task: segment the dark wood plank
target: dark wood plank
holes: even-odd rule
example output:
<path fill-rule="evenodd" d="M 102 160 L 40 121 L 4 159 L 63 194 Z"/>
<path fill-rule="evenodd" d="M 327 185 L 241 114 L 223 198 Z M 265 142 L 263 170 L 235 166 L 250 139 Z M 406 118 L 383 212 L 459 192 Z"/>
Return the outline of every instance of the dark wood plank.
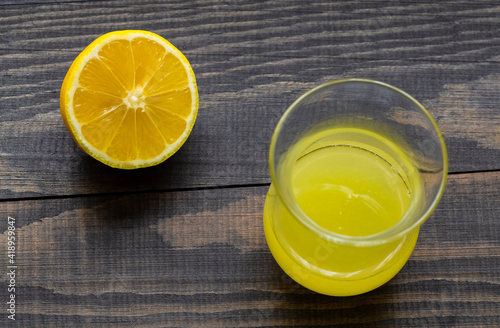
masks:
<path fill-rule="evenodd" d="M 13 6 L 36 5 L 45 4 L 43 5 L 51 4 L 55 4 L 73 2 L 79 2 L 90 1 L 88 0 L 2 0 L 4 1 L 0 2 L 0 6 Z"/>
<path fill-rule="evenodd" d="M 500 169 L 500 110 L 499 56 L 500 6 L 497 1 L 418 1 L 393 3 L 385 1 L 322 1 L 306 2 L 247 1 L 222 3 L 217 1 L 169 2 L 143 1 L 140 5 L 130 0 L 2 6 L 0 17 L 0 199 L 56 195 L 76 195 L 125 191 L 161 190 L 197 187 L 269 183 L 267 160 L 268 147 L 273 129 L 282 113 L 303 92 L 323 82 L 344 77 L 362 77 L 381 80 L 402 88 L 426 105 L 442 128 L 450 152 L 450 169 L 454 172 Z M 67 132 L 60 117 L 58 101 L 62 80 L 72 61 L 83 48 L 99 35 L 112 30 L 132 28 L 151 30 L 164 36 L 184 52 L 192 64 L 198 80 L 200 95 L 200 112 L 193 133 L 178 154 L 160 166 L 135 172 L 122 172 L 105 167 L 80 151 Z"/>
<path fill-rule="evenodd" d="M 267 186 L 248 188 L 229 188 L 142 194 L 97 196 L 21 201 L 0 202 L 1 222 L 0 248 L 5 255 L 7 216 L 15 217 L 18 237 L 17 322 L 18 327 L 159 327 L 198 326 L 207 327 L 250 326 L 263 327 L 294 326 L 349 327 L 357 323 L 372 327 L 404 326 L 429 327 L 498 327 L 500 323 L 500 222 L 498 218 L 500 199 L 500 172 L 451 175 L 446 192 L 438 208 L 422 228 L 418 244 L 409 262 L 395 278 L 383 287 L 364 295 L 346 298 L 327 297 L 309 291 L 292 282 L 279 268 L 268 251 L 262 228 L 262 211 Z M 6 256 L 0 256 L 0 267 L 3 271 L 0 289 L 4 296 L 7 285 L 5 279 Z"/>

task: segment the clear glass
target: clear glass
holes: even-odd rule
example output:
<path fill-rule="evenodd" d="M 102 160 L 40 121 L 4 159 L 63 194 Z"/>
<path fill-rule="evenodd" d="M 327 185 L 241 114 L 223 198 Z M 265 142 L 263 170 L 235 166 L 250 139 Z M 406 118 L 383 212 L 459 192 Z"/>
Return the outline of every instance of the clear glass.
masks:
<path fill-rule="evenodd" d="M 381 82 L 361 79 L 350 79 L 330 82 L 309 91 L 291 105 L 280 120 L 272 138 L 270 150 L 270 167 L 272 182 L 266 200 L 264 212 L 264 226 L 267 242 L 274 257 L 283 270 L 298 283 L 314 291 L 327 295 L 344 296 L 360 294 L 375 289 L 390 280 L 405 264 L 412 252 L 418 237 L 419 228 L 435 209 L 445 189 L 448 167 L 446 147 L 438 126 L 424 107 L 408 94 L 394 87 Z"/>

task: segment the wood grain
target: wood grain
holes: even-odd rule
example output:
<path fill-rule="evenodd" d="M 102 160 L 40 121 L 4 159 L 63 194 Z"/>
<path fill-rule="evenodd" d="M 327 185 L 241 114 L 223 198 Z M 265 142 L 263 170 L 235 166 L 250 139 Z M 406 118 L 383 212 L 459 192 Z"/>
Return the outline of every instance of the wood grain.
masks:
<path fill-rule="evenodd" d="M 267 187 L 210 189 L 172 192 L 98 196 L 6 202 L 0 203 L 0 212 L 16 218 L 18 238 L 18 327 L 176 327 L 180 326 L 221 327 L 333 326 L 348 327 L 358 324 L 374 327 L 412 326 L 419 327 L 494 327 L 500 325 L 500 239 L 499 203 L 500 187 L 500 172 L 451 175 L 446 192 L 437 210 L 423 226 L 417 246 L 409 262 L 395 278 L 383 287 L 364 295 L 345 298 L 326 297 L 309 291 L 292 282 L 279 268 L 267 249 L 262 226 L 263 204 Z M 1 220 L 0 246 L 6 245 L 6 220 Z M 6 268 L 6 257 L 0 256 L 0 268 Z M 7 290 L 3 274 L 0 290 Z"/>
<path fill-rule="evenodd" d="M 442 128 L 448 146 L 451 172 L 500 170 L 500 112 L 497 105 L 500 101 L 500 37 L 500 5 L 495 1 L 415 1 L 411 2 L 363 1 L 286 1 L 254 1 L 224 2 L 215 1 L 169 2 L 145 1 L 138 5 L 134 0 L 114 1 L 42 1 L 35 3 L 8 1 L 1 6 L 0 19 L 0 199 L 7 199 L 136 191 L 173 190 L 196 187 L 223 186 L 270 183 L 266 156 L 271 135 L 279 118 L 288 106 L 305 91 L 323 82 L 344 77 L 364 77 L 388 82 L 412 94 L 426 106 Z M 59 90 L 66 71 L 79 52 L 99 35 L 118 29 L 147 29 L 163 35 L 185 53 L 196 73 L 200 95 L 200 113 L 192 135 L 176 155 L 158 167 L 132 172 L 114 171 L 85 155 L 75 144 L 66 130 L 59 113 Z"/>

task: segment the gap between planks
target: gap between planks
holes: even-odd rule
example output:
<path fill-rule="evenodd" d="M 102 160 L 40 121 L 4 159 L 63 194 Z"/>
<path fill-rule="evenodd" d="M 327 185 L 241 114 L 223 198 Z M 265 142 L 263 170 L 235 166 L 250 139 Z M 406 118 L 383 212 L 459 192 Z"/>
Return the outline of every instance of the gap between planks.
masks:
<path fill-rule="evenodd" d="M 166 192 L 185 192 L 207 190 L 227 189 L 250 188 L 269 187 L 271 183 L 269 182 L 262 182 L 264 183 L 240 184 L 235 184 L 216 186 L 204 186 L 180 188 L 150 190 L 130 191 L 118 192 L 108 192 L 89 194 L 59 195 L 38 196 L 30 197 L 24 197 L 4 199 L 0 199 L 0 203 L 8 202 L 25 201 L 50 200 L 61 199 L 67 199 L 89 197 L 114 196 L 125 196 L 135 194 L 163 193 Z M 500 170 L 496 169 L 492 170 L 467 171 L 455 172 L 448 172 L 448 175 L 457 176 L 455 175 L 475 174 L 500 172 Z"/>
<path fill-rule="evenodd" d="M 47 200 L 64 199 L 78 198 L 89 197 L 112 196 L 125 196 L 135 194 L 163 193 L 166 192 L 185 192 L 207 190 L 227 189 L 248 188 L 269 187 L 270 183 L 266 182 L 264 183 L 242 184 L 236 184 L 216 186 L 202 186 L 198 187 L 176 188 L 167 189 L 145 190 L 134 191 L 114 192 L 108 192 L 88 194 L 60 195 L 37 196 L 31 197 L 24 197 L 5 199 L 0 199 L 0 203 L 6 202 L 25 201 Z"/>

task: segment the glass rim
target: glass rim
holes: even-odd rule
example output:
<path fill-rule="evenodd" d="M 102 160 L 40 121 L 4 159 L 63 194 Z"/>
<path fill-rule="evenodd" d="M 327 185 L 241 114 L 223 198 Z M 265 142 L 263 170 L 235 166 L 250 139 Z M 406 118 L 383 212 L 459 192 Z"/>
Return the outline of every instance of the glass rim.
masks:
<path fill-rule="evenodd" d="M 404 91 L 387 83 L 369 79 L 357 78 L 349 78 L 347 79 L 339 79 L 324 83 L 309 90 L 303 94 L 292 103 L 282 115 L 273 133 L 269 150 L 269 163 L 271 179 L 278 197 L 282 200 L 286 207 L 292 214 L 296 218 L 311 231 L 317 235 L 334 242 L 342 244 L 355 245 L 363 245 L 370 246 L 385 243 L 399 239 L 424 223 L 434 211 L 438 205 L 444 192 L 447 180 L 448 172 L 448 154 L 443 136 L 437 124 L 434 119 L 425 107 L 413 97 Z M 433 126 L 438 135 L 443 157 L 443 176 L 442 176 L 439 189 L 433 201 L 426 211 L 413 223 L 408 227 L 399 231 L 393 230 L 394 226 L 378 233 L 364 236 L 351 236 L 339 234 L 326 229 L 320 226 L 305 214 L 295 201 L 284 196 L 281 186 L 276 177 L 276 169 L 274 163 L 274 154 L 278 137 L 283 127 L 284 123 L 292 111 L 306 98 L 320 90 L 333 85 L 350 82 L 358 82 L 372 84 L 388 88 L 402 95 L 416 105 L 427 117 Z"/>

